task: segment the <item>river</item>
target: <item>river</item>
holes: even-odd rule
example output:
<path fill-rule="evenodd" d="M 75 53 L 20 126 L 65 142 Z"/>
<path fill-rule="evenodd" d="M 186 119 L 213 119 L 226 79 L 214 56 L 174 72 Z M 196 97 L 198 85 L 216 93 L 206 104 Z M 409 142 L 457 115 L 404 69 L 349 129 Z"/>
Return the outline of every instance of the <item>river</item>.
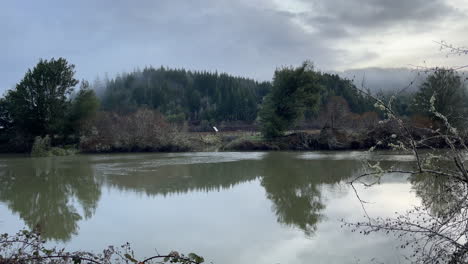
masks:
<path fill-rule="evenodd" d="M 137 255 L 143 257 L 176 250 L 182 253 L 194 252 L 204 257 L 207 263 L 223 264 L 246 263 L 268 264 L 279 263 L 404 263 L 406 253 L 398 247 L 400 242 L 393 237 L 379 234 L 364 236 L 341 226 L 341 218 L 351 222 L 362 220 L 364 215 L 361 205 L 348 181 L 363 171 L 363 158 L 388 164 L 408 164 L 412 156 L 383 152 L 370 155 L 365 152 L 206 152 L 200 153 L 82 155 L 65 157 L 33 158 L 18 156 L 0 156 L 0 233 L 13 233 L 23 228 L 39 228 L 48 242 L 72 250 L 85 250 L 100 252 L 109 245 L 119 245 L 130 242 Z M 384 175 L 380 184 L 370 188 L 357 187 L 360 197 L 369 202 L 366 207 L 370 216 L 390 216 L 421 203 L 422 190 L 405 175 Z"/>

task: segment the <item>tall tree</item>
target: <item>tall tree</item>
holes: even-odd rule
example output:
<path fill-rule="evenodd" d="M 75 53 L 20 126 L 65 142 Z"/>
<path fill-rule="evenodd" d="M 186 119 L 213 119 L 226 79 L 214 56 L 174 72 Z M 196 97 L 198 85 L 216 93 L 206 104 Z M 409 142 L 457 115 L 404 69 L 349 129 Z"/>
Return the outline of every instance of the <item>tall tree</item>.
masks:
<path fill-rule="evenodd" d="M 433 74 L 429 75 L 426 81 L 421 86 L 415 97 L 414 107 L 417 113 L 425 115 L 437 120 L 437 118 L 432 110 L 432 104 L 437 112 L 445 116 L 452 125 L 460 125 L 466 112 L 467 101 L 465 86 L 460 77 L 454 70 L 441 68 L 436 70 Z"/>
<path fill-rule="evenodd" d="M 260 113 L 260 119 L 262 127 L 262 132 L 265 138 L 272 138 L 280 136 L 296 122 L 302 115 L 305 109 L 310 108 L 317 112 L 322 87 L 319 83 L 319 73 L 315 72 L 312 65 L 308 62 L 304 62 L 301 66 L 296 68 L 286 67 L 275 71 L 273 82 L 273 86 L 270 92 L 265 98 Z"/>
<path fill-rule="evenodd" d="M 84 121 L 89 119 L 96 115 L 100 105 L 99 99 L 97 97 L 94 90 L 90 89 L 88 81 L 82 80 L 80 89 L 77 94 L 73 99 L 70 106 L 67 119 L 67 127 L 66 134 L 77 134 Z"/>
<path fill-rule="evenodd" d="M 64 125 L 64 118 L 69 101 L 68 97 L 72 92 L 74 87 L 79 83 L 74 77 L 74 65 L 69 63 L 63 58 L 56 59 L 52 58 L 51 60 L 45 60 L 41 59 L 33 69 L 29 69 L 22 80 L 18 83 L 14 89 L 7 92 L 6 99 L 8 102 L 9 111 L 15 126 L 24 133 L 35 136 L 36 135 L 55 134 L 60 133 Z"/>

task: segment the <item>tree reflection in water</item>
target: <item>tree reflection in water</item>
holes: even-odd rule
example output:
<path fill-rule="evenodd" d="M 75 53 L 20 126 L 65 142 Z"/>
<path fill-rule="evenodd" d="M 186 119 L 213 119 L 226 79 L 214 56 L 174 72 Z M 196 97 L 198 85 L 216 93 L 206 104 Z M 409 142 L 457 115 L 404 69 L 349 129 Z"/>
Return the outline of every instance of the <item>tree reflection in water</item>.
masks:
<path fill-rule="evenodd" d="M 463 209 L 456 205 L 463 196 L 464 190 L 464 185 L 451 181 L 439 176 L 420 174 L 418 175 L 412 175 L 410 178 L 412 188 L 415 192 L 417 196 L 421 198 L 422 205 L 424 206 L 433 217 L 442 218 L 446 215 L 452 213 L 459 213 Z"/>
<path fill-rule="evenodd" d="M 55 158 L 9 159 L 0 173 L 0 201 L 4 202 L 10 210 L 18 214 L 23 219 L 30 229 L 38 229 L 45 239 L 65 241 L 69 240 L 73 234 L 78 233 L 78 221 L 92 217 L 96 209 L 98 201 L 101 195 L 101 185 L 97 180 L 89 163 L 86 158 L 65 157 L 67 158 Z M 78 212 L 81 207 L 82 213 Z"/>
<path fill-rule="evenodd" d="M 266 196 L 272 203 L 272 210 L 275 214 L 279 223 L 299 228 L 310 236 L 316 231 L 317 225 L 324 217 L 322 213 L 326 206 L 322 192 L 324 186 L 345 186 L 344 182 L 361 168 L 361 163 L 352 159 L 333 160 L 328 157 L 316 159 L 304 159 L 301 153 L 285 153 L 277 152 L 258 155 L 251 159 L 241 159 L 224 162 L 198 162 L 190 163 L 192 156 L 158 156 L 150 155 L 80 156 L 59 158 L 9 159 L 0 175 L 0 200 L 6 203 L 11 211 L 17 212 L 30 228 L 38 226 L 46 238 L 66 241 L 78 232 L 78 221 L 92 217 L 101 195 L 101 189 L 103 184 L 122 190 L 143 193 L 151 196 L 158 195 L 164 196 L 195 191 L 203 191 L 208 192 L 231 188 L 242 183 L 258 180 L 266 192 Z M 188 162 L 174 164 L 174 160 L 187 159 Z"/>
<path fill-rule="evenodd" d="M 349 178 L 354 172 L 360 168 L 360 163 L 352 160 L 307 160 L 298 158 L 297 155 L 289 153 L 273 153 L 265 158 L 265 164 L 269 164 L 264 167 L 263 175 L 261 182 L 267 193 L 267 198 L 273 202 L 273 210 L 277 217 L 278 222 L 290 226 L 294 226 L 299 228 L 304 231 L 306 235 L 313 235 L 317 228 L 317 224 L 323 219 L 322 211 L 325 207 L 322 195 L 322 187 L 324 184 L 331 185 L 339 184 L 345 179 Z"/>

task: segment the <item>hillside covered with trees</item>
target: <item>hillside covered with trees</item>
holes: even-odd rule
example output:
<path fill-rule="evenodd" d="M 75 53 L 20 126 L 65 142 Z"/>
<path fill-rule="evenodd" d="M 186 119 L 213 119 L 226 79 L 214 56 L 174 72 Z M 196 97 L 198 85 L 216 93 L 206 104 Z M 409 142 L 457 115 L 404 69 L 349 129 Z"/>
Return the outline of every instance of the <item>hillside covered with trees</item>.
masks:
<path fill-rule="evenodd" d="M 113 111 L 121 113 L 130 112 L 142 107 L 146 107 L 158 110 L 170 120 L 176 121 L 193 120 L 206 120 L 219 122 L 240 120 L 250 122 L 255 121 L 258 105 L 271 88 L 270 82 L 258 82 L 251 79 L 231 76 L 225 73 L 199 72 L 187 71 L 183 69 L 155 68 L 149 67 L 141 71 L 137 71 L 119 76 L 106 82 L 102 100 L 102 110 Z"/>
<path fill-rule="evenodd" d="M 188 71 L 184 69 L 157 68 L 150 67 L 130 73 L 123 74 L 99 84 L 104 86 L 101 98 L 102 110 L 123 113 L 132 112 L 139 108 L 144 107 L 157 110 L 161 113 L 170 121 L 179 122 L 188 121 L 196 124 L 203 121 L 212 125 L 222 122 L 241 121 L 252 124 L 257 118 L 258 112 L 265 96 L 272 90 L 272 82 L 260 82 L 246 78 L 233 76 L 223 73 L 200 71 Z M 359 93 L 351 82 L 341 78 L 337 75 L 313 71 L 316 76 L 318 83 L 321 87 L 319 91 L 321 104 L 326 104 L 331 96 L 342 96 L 347 101 L 352 112 L 361 113 L 372 109 L 371 104 Z M 306 111 L 307 117 L 314 117 L 310 111 Z M 279 72 L 285 70 L 280 68 Z"/>
<path fill-rule="evenodd" d="M 26 152 L 34 149 L 33 144 L 50 149 L 54 146 L 65 146 L 78 147 L 83 151 L 179 151 L 192 149 L 193 139 L 188 136 L 190 131 L 211 131 L 213 125 L 225 130 L 241 129 L 261 132 L 264 139 L 272 139 L 284 136 L 289 130 L 330 128 L 371 131 L 384 116 L 384 112 L 374 106 L 375 100 L 391 101 L 397 114 L 418 125 L 433 126 L 441 121 L 427 109 L 433 104 L 456 125 L 462 126 L 464 121 L 460 119 L 467 111 L 466 88 L 461 77 L 451 70 L 439 69 L 432 74 L 413 92 L 406 92 L 396 100 L 390 93 L 373 94 L 369 91 L 359 91 L 351 80 L 344 79 L 335 74 L 324 73 L 316 70 L 310 62 L 304 62 L 301 66 L 278 68 L 274 73 L 272 82 L 260 82 L 247 78 L 233 76 L 223 73 L 177 69 L 148 67 L 91 85 L 85 80 L 79 82 L 74 76 L 74 65 L 62 58 L 41 61 L 34 68 L 27 71 L 23 79 L 0 100 L 0 150 Z M 99 88 L 100 97 L 95 91 Z"/>

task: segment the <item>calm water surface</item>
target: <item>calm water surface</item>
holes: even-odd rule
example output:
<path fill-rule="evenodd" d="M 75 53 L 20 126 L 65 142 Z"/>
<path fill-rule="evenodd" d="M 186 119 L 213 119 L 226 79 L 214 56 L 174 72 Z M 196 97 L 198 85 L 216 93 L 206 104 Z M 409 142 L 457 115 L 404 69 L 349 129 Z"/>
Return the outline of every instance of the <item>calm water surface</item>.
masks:
<path fill-rule="evenodd" d="M 208 263 L 377 263 L 404 263 L 403 252 L 398 249 L 399 243 L 393 237 L 381 235 L 363 236 L 341 227 L 340 218 L 350 221 L 363 220 L 363 211 L 347 181 L 363 170 L 362 159 L 367 157 L 386 165 L 404 165 L 411 161 L 411 156 L 380 153 L 369 157 L 363 152 L 279 152 L 271 153 L 242 153 L 123 154 L 41 158 L 13 157 L 0 156 L 0 233 L 13 233 L 22 228 L 39 227 L 49 241 L 72 250 L 85 250 L 100 251 L 109 245 L 120 245 L 129 241 L 139 256 L 153 255 L 156 249 L 163 254 L 174 249 L 184 253 L 194 252 L 205 257 Z M 379 186 L 359 190 L 362 198 L 371 202 L 367 207 L 372 216 L 388 216 L 420 203 L 422 192 L 420 184 L 411 183 L 406 175 L 386 175 Z"/>

